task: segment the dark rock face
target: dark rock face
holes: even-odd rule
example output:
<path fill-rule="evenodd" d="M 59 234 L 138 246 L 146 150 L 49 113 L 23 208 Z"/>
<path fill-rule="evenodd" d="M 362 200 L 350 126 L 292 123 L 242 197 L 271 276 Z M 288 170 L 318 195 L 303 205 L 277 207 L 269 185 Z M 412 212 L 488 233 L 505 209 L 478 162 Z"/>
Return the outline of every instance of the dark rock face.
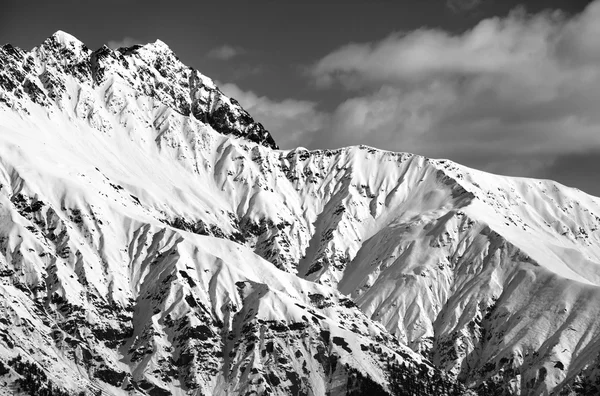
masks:
<path fill-rule="evenodd" d="M 207 116 L 207 120 L 212 127 L 219 132 L 226 135 L 233 135 L 237 137 L 243 137 L 253 142 L 258 143 L 271 148 L 277 149 L 278 147 L 272 137 L 261 124 L 254 121 L 246 111 L 242 109 L 232 101 L 232 105 L 221 103 L 219 107 L 213 112 Z"/>

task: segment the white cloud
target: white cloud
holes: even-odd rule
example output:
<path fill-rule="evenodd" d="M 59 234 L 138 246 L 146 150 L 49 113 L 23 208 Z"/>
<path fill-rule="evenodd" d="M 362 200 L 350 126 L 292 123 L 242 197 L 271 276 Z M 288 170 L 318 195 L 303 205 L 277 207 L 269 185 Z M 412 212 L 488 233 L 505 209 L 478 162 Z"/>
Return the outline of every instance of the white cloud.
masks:
<path fill-rule="evenodd" d="M 402 34 L 396 33 L 376 43 L 358 44 L 347 45 L 321 59 L 312 69 L 312 74 L 319 80 L 330 83 L 338 80 L 350 87 L 354 87 L 376 82 L 412 83 L 437 78 L 471 77 L 485 74 L 490 76 L 499 75 L 506 75 L 518 78 L 530 78 L 532 69 L 543 66 L 539 61 L 545 61 L 553 56 L 552 52 L 557 40 L 556 33 L 563 28 L 564 24 L 559 14 L 541 14 L 530 18 L 525 16 L 521 12 L 515 11 L 505 19 L 495 18 L 483 20 L 471 30 L 461 35 L 453 35 L 440 30 L 422 29 Z M 548 66 L 556 66 L 554 61 Z"/>
<path fill-rule="evenodd" d="M 327 115 L 318 111 L 314 102 L 291 99 L 286 99 L 279 101 L 273 100 L 263 96 L 258 96 L 254 92 L 241 90 L 237 85 L 229 83 L 220 86 L 221 90 L 227 95 L 237 100 L 245 110 L 249 112 L 255 120 L 261 123 L 271 132 L 279 146 L 285 149 L 305 145 L 314 138 L 314 134 L 322 130 L 327 121 Z"/>
<path fill-rule="evenodd" d="M 218 47 L 214 48 L 207 53 L 207 56 L 210 58 L 220 60 L 229 60 L 240 55 L 244 54 L 246 51 L 241 48 L 237 47 L 233 47 L 229 45 L 225 45 Z"/>
<path fill-rule="evenodd" d="M 403 92 L 401 89 L 385 86 L 373 94 L 349 99 L 340 104 L 332 115 L 330 133 L 321 135 L 321 140 L 314 144 L 332 147 L 361 144 L 369 144 L 388 149 L 391 147 L 398 148 L 398 142 L 402 142 L 403 147 L 406 147 L 409 141 L 417 141 L 434 125 L 438 122 L 440 114 L 456 101 L 456 95 L 452 90 L 448 90 L 436 83 L 432 84 L 418 91 Z M 376 136 L 376 140 L 370 140 L 367 136 Z M 407 147 L 401 150 L 408 151 Z"/>
<path fill-rule="evenodd" d="M 315 82 L 325 87 L 335 84 L 343 85 L 353 97 L 342 103 L 333 114 L 329 133 L 320 137 L 316 145 L 337 146 L 360 143 L 398 151 L 411 151 L 435 157 L 446 157 L 499 172 L 520 169 L 534 171 L 536 167 L 551 163 L 560 156 L 600 149 L 600 39 L 600 1 L 593 3 L 581 14 L 569 18 L 558 12 L 546 12 L 531 16 L 519 8 L 504 18 L 484 19 L 472 29 L 459 35 L 435 29 L 422 29 L 402 34 L 396 33 L 378 42 L 347 45 L 325 56 L 312 67 L 311 74 Z"/>
<path fill-rule="evenodd" d="M 125 37 L 120 40 L 112 40 L 107 43 L 108 47 L 115 49 L 123 47 L 130 47 L 136 44 L 140 44 L 140 41 L 134 38 L 130 37 Z"/>

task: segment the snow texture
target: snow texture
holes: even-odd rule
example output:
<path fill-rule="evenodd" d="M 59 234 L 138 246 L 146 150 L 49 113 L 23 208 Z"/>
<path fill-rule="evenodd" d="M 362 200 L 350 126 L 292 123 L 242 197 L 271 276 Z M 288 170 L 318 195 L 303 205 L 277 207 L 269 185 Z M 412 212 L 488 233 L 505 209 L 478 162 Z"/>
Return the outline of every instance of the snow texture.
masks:
<path fill-rule="evenodd" d="M 550 181 L 503 177 L 470 169 L 452 162 L 360 146 L 333 150 L 279 150 L 268 132 L 208 78 L 182 64 L 163 42 L 114 50 L 105 46 L 93 52 L 68 33 L 58 32 L 29 53 L 5 44 L 0 53 L 0 363 L 18 356 L 41 366 L 55 385 L 71 391 L 101 391 L 105 394 L 204 394 L 346 395 L 352 373 L 358 371 L 389 392 L 388 362 L 396 361 L 433 371 L 440 369 L 474 389 L 491 380 L 513 394 L 532 395 L 571 389 L 583 379 L 596 378 L 600 352 L 600 199 Z M 16 392 L 19 373 L 12 369 L 0 379 L 9 394 Z"/>

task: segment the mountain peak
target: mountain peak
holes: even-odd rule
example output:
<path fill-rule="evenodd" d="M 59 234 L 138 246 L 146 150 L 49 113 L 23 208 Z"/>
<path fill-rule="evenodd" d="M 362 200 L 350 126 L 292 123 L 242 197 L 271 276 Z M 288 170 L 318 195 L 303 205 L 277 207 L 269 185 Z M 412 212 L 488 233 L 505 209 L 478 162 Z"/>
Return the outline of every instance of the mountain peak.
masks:
<path fill-rule="evenodd" d="M 61 44 L 66 47 L 80 47 L 85 44 L 72 35 L 68 33 L 61 30 L 58 30 L 47 39 L 46 41 L 50 40 Z"/>
<path fill-rule="evenodd" d="M 184 65 L 166 43 L 160 40 L 142 46 L 138 45 L 114 51 L 105 45 L 93 52 L 82 42 L 70 34 L 59 30 L 43 42 L 40 46 L 29 53 L 30 65 L 23 66 L 21 59 L 7 59 L 3 72 L 9 75 L 1 87 L 6 87 L 6 103 L 17 108 L 26 109 L 25 101 L 29 98 L 36 103 L 48 107 L 57 106 L 62 109 L 72 108 L 72 104 L 62 103 L 63 97 L 81 97 L 77 91 L 67 92 L 69 78 L 74 77 L 83 86 L 95 88 L 113 78 L 123 83 L 131 89 L 133 96 L 141 95 L 146 96 L 184 115 L 208 125 L 221 134 L 239 137 L 270 148 L 278 148 L 269 132 L 257 122 L 234 100 L 223 94 L 211 80 L 190 67 Z M 100 114 L 104 105 L 98 102 L 93 106 L 95 114 Z M 43 77 L 33 72 L 36 65 L 44 67 Z M 5 53 L 13 53 L 12 47 L 6 46 Z M 13 81 L 18 81 L 19 85 L 15 86 Z M 86 108 L 92 104 L 81 105 Z"/>
<path fill-rule="evenodd" d="M 171 50 L 169 46 L 166 43 L 159 39 L 157 39 L 154 43 L 148 44 L 154 47 L 159 48 L 165 50 Z"/>
<path fill-rule="evenodd" d="M 171 55 L 177 57 L 173 51 L 166 43 L 159 39 L 155 41 L 150 43 L 139 45 L 134 45 L 132 48 L 136 49 L 141 48 L 155 54 L 162 54 Z"/>

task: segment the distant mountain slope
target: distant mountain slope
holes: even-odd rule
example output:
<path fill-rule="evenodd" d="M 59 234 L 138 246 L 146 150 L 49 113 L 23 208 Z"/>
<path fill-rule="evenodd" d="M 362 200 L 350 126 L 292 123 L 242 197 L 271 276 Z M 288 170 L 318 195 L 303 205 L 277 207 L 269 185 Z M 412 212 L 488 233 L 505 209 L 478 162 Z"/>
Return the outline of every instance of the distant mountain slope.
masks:
<path fill-rule="evenodd" d="M 38 362 L 55 383 L 71 390 L 100 389 L 109 394 L 240 394 L 347 395 L 369 385 L 381 392 L 392 392 L 390 364 L 403 361 L 418 382 L 427 383 L 425 372 L 438 377 L 432 363 L 481 393 L 543 394 L 593 385 L 599 360 L 600 260 L 600 200 L 550 181 L 510 178 L 479 172 L 447 161 L 363 147 L 315 151 L 301 149 L 280 152 L 268 132 L 206 77 L 182 65 L 163 42 L 115 50 L 105 47 L 93 52 L 67 33 L 59 32 L 28 53 L 7 45 L 0 52 L 0 318 L 0 356 Z M 20 375 L 13 369 L 4 376 L 14 382 Z"/>

